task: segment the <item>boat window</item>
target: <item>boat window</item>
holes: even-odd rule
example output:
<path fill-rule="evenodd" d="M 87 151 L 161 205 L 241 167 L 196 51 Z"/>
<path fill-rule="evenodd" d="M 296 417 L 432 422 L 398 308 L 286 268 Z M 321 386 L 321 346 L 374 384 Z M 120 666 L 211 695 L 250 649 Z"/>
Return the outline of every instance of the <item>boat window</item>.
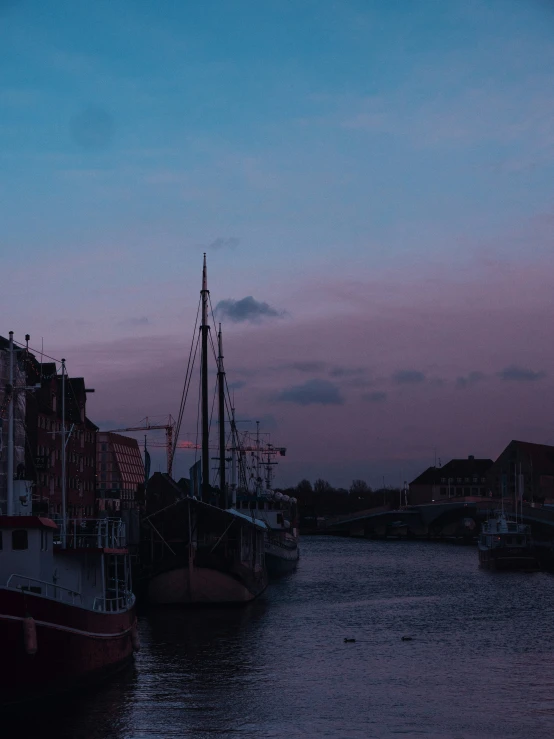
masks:
<path fill-rule="evenodd" d="M 1 551 L 3 547 L 2 546 L 2 531 L 0 531 L 0 551 Z"/>
<path fill-rule="evenodd" d="M 12 550 L 24 550 L 28 549 L 28 533 L 26 529 L 22 529 L 12 531 Z"/>
<path fill-rule="evenodd" d="M 46 530 L 42 529 L 41 530 L 41 551 L 47 551 L 48 539 L 48 534 Z"/>

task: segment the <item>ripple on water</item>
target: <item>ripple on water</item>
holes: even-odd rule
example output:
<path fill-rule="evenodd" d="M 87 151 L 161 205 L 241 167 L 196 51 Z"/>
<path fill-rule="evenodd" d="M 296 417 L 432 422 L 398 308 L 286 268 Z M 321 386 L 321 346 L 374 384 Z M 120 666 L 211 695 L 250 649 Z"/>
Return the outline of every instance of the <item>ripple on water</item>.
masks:
<path fill-rule="evenodd" d="M 184 611 L 177 609 L 156 609 L 140 617 L 142 649 L 132 668 L 101 689 L 65 702 L 62 711 L 52 705 L 52 716 L 26 714 L 26 735 L 43 736 L 45 721 L 52 721 L 58 739 L 121 739 L 230 736 L 243 738 L 282 737 L 288 739 L 322 737 L 361 739 L 398 736 L 465 739 L 543 739 L 554 737 L 554 643 L 551 627 L 554 578 L 543 573 L 497 575 L 478 569 L 475 548 L 423 542 L 383 542 L 306 536 L 297 572 L 272 585 L 261 599 L 245 608 Z M 402 635 L 412 635 L 413 641 L 401 641 Z M 355 643 L 344 643 L 344 637 L 355 638 Z"/>

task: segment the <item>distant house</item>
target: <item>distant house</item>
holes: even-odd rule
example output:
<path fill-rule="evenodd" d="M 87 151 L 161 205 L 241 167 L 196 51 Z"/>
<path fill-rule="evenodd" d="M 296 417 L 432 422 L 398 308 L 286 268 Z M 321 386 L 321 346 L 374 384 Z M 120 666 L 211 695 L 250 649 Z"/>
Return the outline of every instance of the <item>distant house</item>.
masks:
<path fill-rule="evenodd" d="M 523 490 L 523 499 L 529 502 L 548 503 L 554 503 L 554 446 L 512 440 L 500 455 L 488 472 L 489 484 L 495 497 L 502 497 L 513 500 L 519 488 L 519 478 L 520 474 Z"/>
<path fill-rule="evenodd" d="M 472 455 L 465 459 L 453 459 L 442 467 L 431 466 L 409 484 L 409 504 L 414 505 L 447 500 L 456 497 L 481 497 L 491 495 L 490 481 L 487 474 L 494 464 L 492 459 L 477 459 Z"/>

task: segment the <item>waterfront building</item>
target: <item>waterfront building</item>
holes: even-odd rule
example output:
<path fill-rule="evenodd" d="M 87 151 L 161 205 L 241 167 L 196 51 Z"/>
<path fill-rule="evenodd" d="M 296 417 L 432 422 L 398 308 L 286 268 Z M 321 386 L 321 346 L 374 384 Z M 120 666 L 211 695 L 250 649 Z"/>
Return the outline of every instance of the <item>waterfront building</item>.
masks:
<path fill-rule="evenodd" d="M 106 511 L 115 512 L 138 508 L 141 502 L 144 490 L 145 472 L 144 464 L 137 440 L 111 432 L 97 432 L 97 503 L 99 511 Z"/>
<path fill-rule="evenodd" d="M 521 494 L 524 500 L 531 503 L 554 503 L 554 446 L 512 440 L 503 451 L 488 472 L 488 481 L 494 497 L 513 499 L 517 495 Z"/>
<path fill-rule="evenodd" d="M 15 455 L 14 476 L 33 480 L 32 502 L 33 512 L 46 514 L 55 518 L 61 514 L 62 494 L 62 382 L 55 363 L 40 363 L 34 354 L 22 346 L 14 346 L 14 417 L 15 421 L 14 446 Z M 83 378 L 65 377 L 65 410 L 67 438 L 66 455 L 66 484 L 68 516 L 78 518 L 94 515 L 96 492 L 96 427 L 86 416 L 87 389 Z M 7 467 L 7 382 L 9 371 L 9 341 L 0 336 L 0 415 L 2 427 L 0 449 L 0 506 L 6 511 Z"/>
<path fill-rule="evenodd" d="M 471 497 L 487 497 L 492 494 L 487 474 L 493 464 L 493 459 L 476 459 L 472 454 L 466 459 L 454 459 L 441 467 L 432 466 L 427 469 L 409 484 L 409 504 L 414 505 L 433 502 L 445 501 L 450 498 Z"/>

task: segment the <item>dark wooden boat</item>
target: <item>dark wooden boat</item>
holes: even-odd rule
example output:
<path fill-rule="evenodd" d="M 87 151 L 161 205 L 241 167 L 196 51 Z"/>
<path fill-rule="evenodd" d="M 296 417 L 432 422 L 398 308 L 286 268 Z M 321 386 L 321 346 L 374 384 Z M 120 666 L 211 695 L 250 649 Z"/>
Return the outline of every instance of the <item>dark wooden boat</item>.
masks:
<path fill-rule="evenodd" d="M 265 524 L 231 509 L 225 509 L 187 496 L 167 474 L 155 473 L 148 483 L 147 507 L 142 522 L 140 558 L 144 590 L 149 602 L 157 604 L 239 604 L 251 601 L 265 590 L 267 583 L 264 555 Z"/>
<path fill-rule="evenodd" d="M 226 469 L 226 384 L 222 348 L 221 327 L 218 336 L 217 378 L 218 398 L 218 487 L 210 484 L 211 463 L 209 429 L 210 424 L 208 382 L 208 342 L 209 337 L 207 271 L 205 254 L 200 297 L 202 320 L 200 327 L 201 345 L 201 424 L 202 432 L 201 459 L 193 468 L 198 484 L 184 491 L 167 475 L 153 475 L 147 486 L 145 513 L 142 518 L 142 535 L 140 559 L 143 589 L 152 604 L 227 604 L 248 602 L 262 593 L 267 585 L 264 548 L 265 523 L 238 511 L 233 507 L 233 495 L 227 484 Z M 183 400 L 179 415 L 175 437 L 177 443 L 184 407 Z M 183 398 L 187 397 L 186 387 L 192 375 L 187 373 Z"/>

